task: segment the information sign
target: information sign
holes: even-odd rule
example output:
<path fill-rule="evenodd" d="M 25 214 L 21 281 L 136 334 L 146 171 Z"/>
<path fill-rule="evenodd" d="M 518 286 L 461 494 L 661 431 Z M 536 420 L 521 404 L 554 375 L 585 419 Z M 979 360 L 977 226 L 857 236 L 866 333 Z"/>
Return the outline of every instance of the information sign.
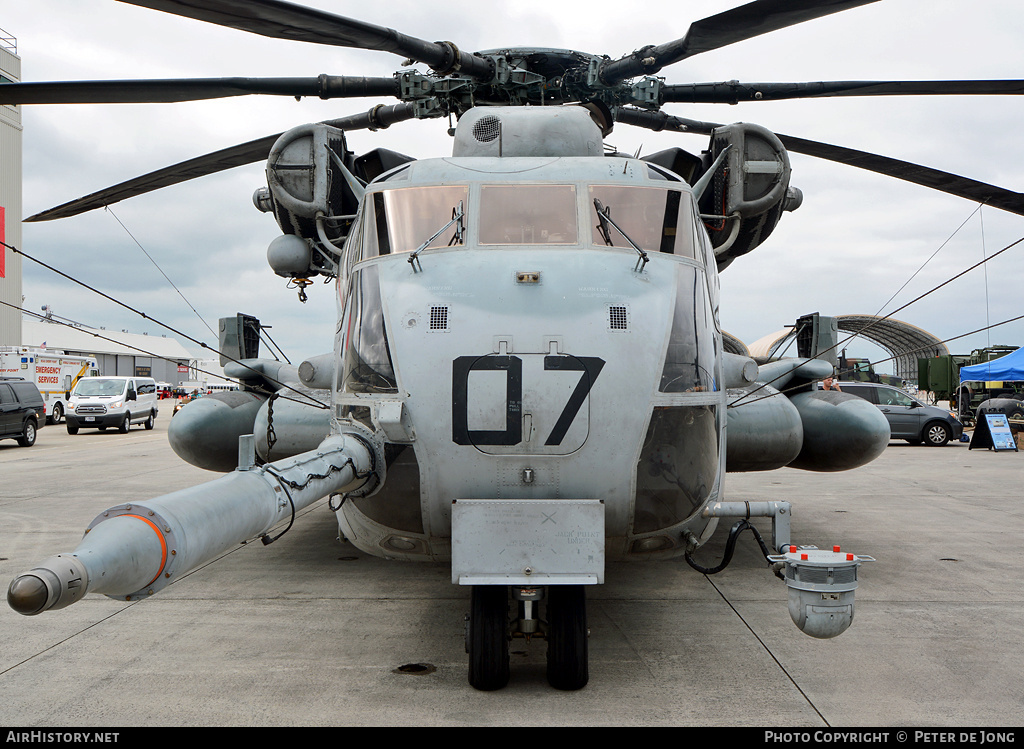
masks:
<path fill-rule="evenodd" d="M 1007 416 L 1004 414 L 990 414 L 984 414 L 992 441 L 992 447 L 996 450 L 1018 450 L 1014 437 L 1009 425 Z"/>

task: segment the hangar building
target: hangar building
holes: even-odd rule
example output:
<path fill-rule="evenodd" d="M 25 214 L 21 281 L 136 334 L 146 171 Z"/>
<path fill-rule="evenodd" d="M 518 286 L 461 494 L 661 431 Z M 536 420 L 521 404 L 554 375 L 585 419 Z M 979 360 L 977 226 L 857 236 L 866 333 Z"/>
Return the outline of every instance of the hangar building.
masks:
<path fill-rule="evenodd" d="M 190 380 L 190 365 L 196 359 L 177 340 L 163 336 L 136 334 L 26 319 L 22 321 L 22 345 L 60 351 L 70 355 L 95 355 L 101 375 L 153 377 L 158 382 L 165 382 L 175 385 Z"/>

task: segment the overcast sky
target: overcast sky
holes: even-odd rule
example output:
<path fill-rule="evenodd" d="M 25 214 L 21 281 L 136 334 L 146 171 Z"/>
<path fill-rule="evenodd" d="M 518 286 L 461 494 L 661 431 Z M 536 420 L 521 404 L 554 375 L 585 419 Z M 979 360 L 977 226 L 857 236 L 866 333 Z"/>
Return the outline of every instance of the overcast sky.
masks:
<path fill-rule="evenodd" d="M 1024 217 L 983 209 L 968 201 L 856 169 L 794 154 L 792 183 L 804 191 L 804 205 L 784 218 L 769 241 L 722 273 L 722 327 L 748 344 L 806 314 L 885 314 L 1024 235 Z M 243 312 L 258 316 L 294 361 L 331 349 L 336 311 L 332 286 L 315 285 L 305 306 L 266 265 L 266 246 L 279 232 L 272 216 L 256 212 L 250 196 L 264 181 L 262 164 L 253 164 L 118 203 L 80 217 L 24 226 L 23 249 L 196 338 L 215 344 L 213 336 L 135 244 L 133 235 L 215 330 L 217 318 Z M 724 81 L 906 80 L 1024 78 L 1024 10 L 1018 0 L 885 0 L 688 59 L 661 71 L 669 83 Z M 0 28 L 16 37 L 25 81 L 242 76 L 389 75 L 401 66 L 396 55 L 275 40 L 106 0 L 0 0 Z M 163 166 L 302 124 L 364 111 L 376 102 L 247 97 L 191 104 L 24 106 L 24 212 L 32 214 Z M 878 97 L 720 105 L 669 105 L 668 112 L 695 120 L 756 122 L 777 132 L 872 151 L 1024 192 L 1024 100 L 1020 97 Z M 512 46 L 568 48 L 616 57 L 684 35 L 689 23 L 741 3 L 701 0 L 627 4 L 519 1 L 503 5 L 455 0 L 443 3 L 321 1 L 314 7 L 389 27 L 426 40 L 449 39 L 466 51 Z M 1024 244 L 895 316 L 945 339 L 1024 313 Z M 94 325 L 160 335 L 165 330 L 26 262 L 23 287 L 28 310 L 50 304 L 58 315 Z M 424 159 L 451 153 L 446 120 L 401 123 L 379 133 L 353 132 L 348 143 L 358 154 L 379 146 Z M 657 134 L 620 125 L 607 140 L 624 152 L 653 152 L 676 144 L 695 153 L 706 147 L 706 137 Z M 956 354 L 993 343 L 1024 344 L 1024 321 L 949 344 Z M 895 299 L 887 301 L 949 237 L 954 237 Z M 849 354 L 881 358 L 880 350 L 854 344 Z"/>

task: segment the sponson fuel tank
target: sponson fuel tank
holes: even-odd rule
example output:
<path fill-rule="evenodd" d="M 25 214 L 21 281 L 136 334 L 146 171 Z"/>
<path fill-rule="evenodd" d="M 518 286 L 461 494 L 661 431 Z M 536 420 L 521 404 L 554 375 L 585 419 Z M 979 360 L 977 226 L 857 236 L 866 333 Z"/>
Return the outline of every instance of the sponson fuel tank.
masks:
<path fill-rule="evenodd" d="M 211 471 L 230 472 L 237 466 L 237 447 L 239 436 L 255 434 L 257 453 L 262 461 L 280 460 L 316 448 L 330 432 L 329 391 L 333 354 L 311 357 L 297 367 L 277 362 L 253 359 L 226 363 L 225 374 L 248 384 L 245 390 L 214 393 L 192 401 L 175 414 L 168 428 L 168 441 L 177 455 L 192 465 Z"/>
<path fill-rule="evenodd" d="M 888 444 L 890 434 L 888 422 L 877 408 L 862 398 L 842 392 L 810 390 L 810 383 L 831 373 L 832 364 L 816 359 L 790 359 L 771 363 L 760 368 L 757 383 L 728 391 L 726 471 L 733 472 L 771 470 L 785 466 L 814 471 L 841 471 L 865 465 L 879 456 Z"/>

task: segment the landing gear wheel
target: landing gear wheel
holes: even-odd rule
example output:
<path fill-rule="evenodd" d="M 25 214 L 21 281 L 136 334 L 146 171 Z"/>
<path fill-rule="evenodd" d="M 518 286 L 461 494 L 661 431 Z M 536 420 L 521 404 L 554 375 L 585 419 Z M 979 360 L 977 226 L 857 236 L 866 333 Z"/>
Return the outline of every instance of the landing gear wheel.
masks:
<path fill-rule="evenodd" d="M 588 636 L 585 589 L 583 585 L 560 585 L 548 587 L 547 619 L 548 623 L 547 679 L 552 687 L 562 690 L 577 690 L 583 688 L 589 681 L 588 648 Z"/>
<path fill-rule="evenodd" d="M 474 688 L 485 691 L 497 690 L 507 685 L 510 677 L 508 623 L 508 592 L 506 586 L 490 586 L 474 585 L 471 594 L 471 610 L 467 631 L 467 648 L 469 655 L 469 682 Z"/>
<path fill-rule="evenodd" d="M 128 433 L 130 428 L 130 414 L 126 413 L 122 422 L 119 426 L 119 433 Z"/>

